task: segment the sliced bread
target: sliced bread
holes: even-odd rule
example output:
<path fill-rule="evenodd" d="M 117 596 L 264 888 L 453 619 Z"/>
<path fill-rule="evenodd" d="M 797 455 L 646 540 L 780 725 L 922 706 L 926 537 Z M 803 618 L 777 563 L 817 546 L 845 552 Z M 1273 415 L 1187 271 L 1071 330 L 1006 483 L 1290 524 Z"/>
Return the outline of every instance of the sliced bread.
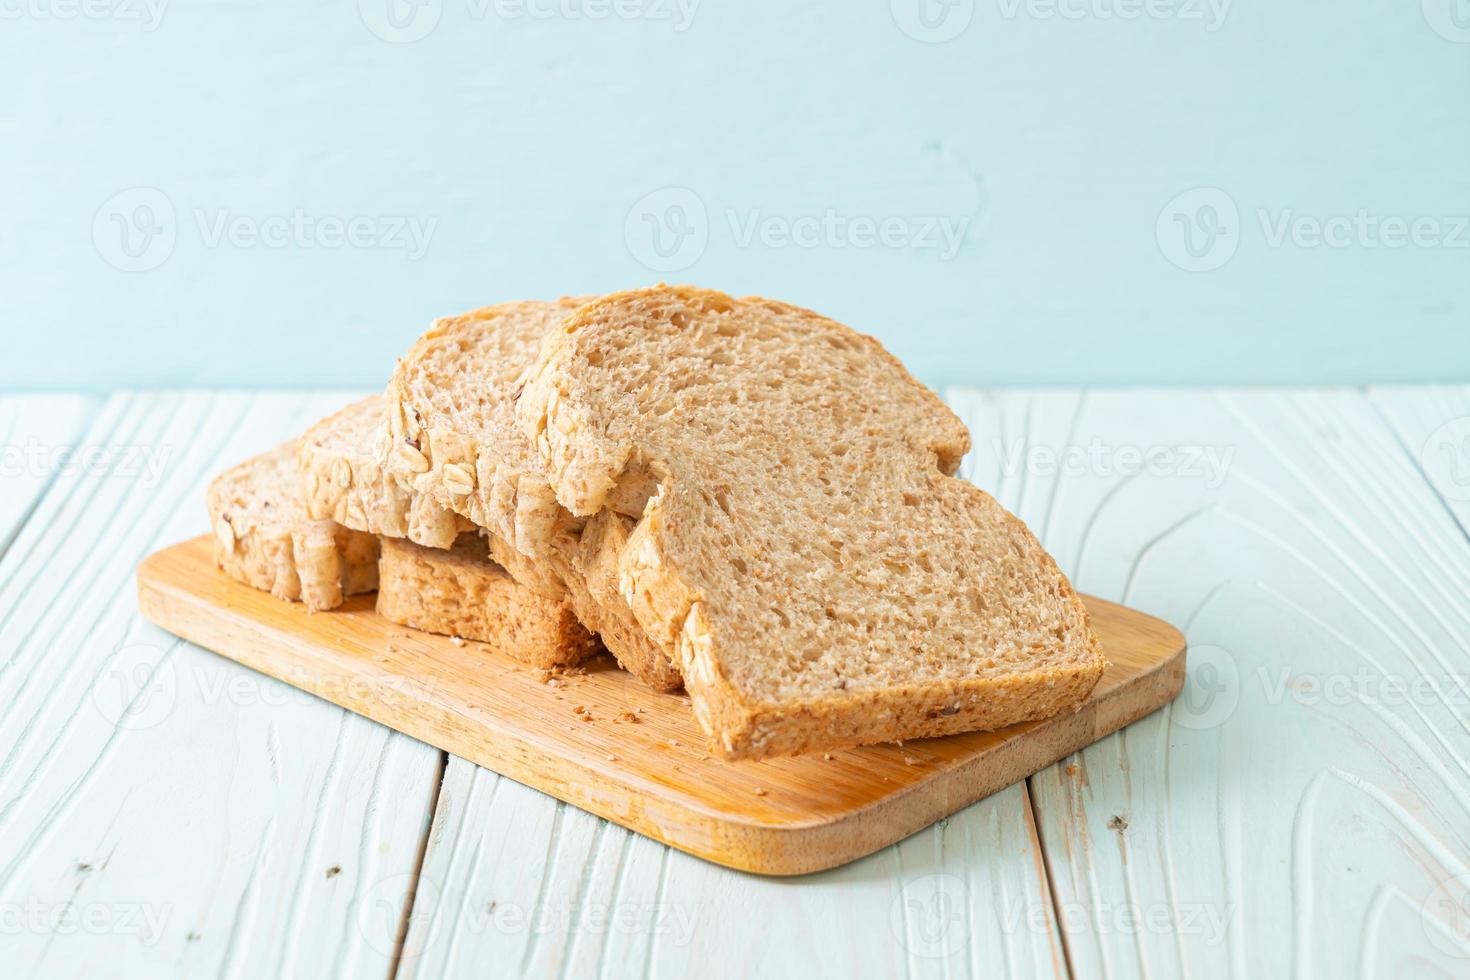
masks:
<path fill-rule="evenodd" d="M 301 500 L 301 480 L 293 442 L 239 464 L 217 477 L 208 487 L 206 500 L 214 535 L 214 557 L 219 567 L 235 580 L 285 599 L 303 601 L 312 611 L 336 608 L 346 595 L 373 591 L 377 587 L 378 539 L 372 534 L 352 530 L 330 520 L 313 520 Z"/>
<path fill-rule="evenodd" d="M 477 527 L 469 519 L 445 507 L 432 496 L 414 491 L 390 473 L 385 463 L 389 438 L 382 395 L 375 395 L 352 404 L 312 426 L 298 442 L 298 460 L 302 473 L 306 507 L 311 517 L 332 519 L 350 528 L 393 538 L 405 538 L 430 548 L 447 549 L 467 530 L 483 533 L 491 559 L 510 571 L 519 583 L 554 601 L 568 601 L 567 588 L 551 566 L 531 561 L 495 533 Z"/>
<path fill-rule="evenodd" d="M 584 623 L 598 633 L 620 664 L 660 691 L 678 687 L 682 678 L 662 647 L 644 635 L 620 591 L 585 572 L 580 524 L 557 504 L 543 461 L 516 425 L 517 379 L 532 362 L 546 333 L 583 302 L 575 298 L 550 302 L 521 302 L 489 307 L 437 321 L 400 361 L 388 388 L 386 409 L 392 442 L 387 465 L 409 490 L 464 516 L 526 557 L 532 569 L 556 571 Z M 519 579 L 525 571 L 507 561 L 508 570 Z"/>
<path fill-rule="evenodd" d="M 609 536 L 600 560 L 615 565 L 621 590 L 646 634 L 678 661 L 699 722 L 724 757 L 745 758 L 996 728 L 1065 711 L 1085 699 L 1106 666 L 1081 600 L 1028 529 L 981 490 L 953 476 L 970 442 L 963 423 L 873 339 L 802 308 L 688 287 L 660 287 L 607 296 L 576 311 L 547 337 L 517 403 L 518 422 L 548 467 L 537 476 L 550 482 L 560 503 L 578 517 L 637 511 L 631 533 Z"/>
<path fill-rule="evenodd" d="M 529 666 L 546 669 L 579 663 L 599 648 L 596 640 L 580 623 L 566 603 L 547 598 L 515 582 L 503 568 L 490 558 L 486 540 L 476 533 L 461 534 L 449 550 L 430 548 L 392 537 L 382 538 L 377 611 L 393 622 L 420 630 L 478 641 Z"/>
<path fill-rule="evenodd" d="M 313 518 L 333 520 L 352 529 L 398 538 L 406 538 L 428 547 L 444 549 L 452 546 L 461 532 L 473 529 L 472 523 L 428 497 L 411 492 L 391 476 L 384 465 L 387 435 L 382 395 L 376 395 L 353 403 L 310 427 L 298 442 L 298 463 L 302 472 L 305 507 Z"/>

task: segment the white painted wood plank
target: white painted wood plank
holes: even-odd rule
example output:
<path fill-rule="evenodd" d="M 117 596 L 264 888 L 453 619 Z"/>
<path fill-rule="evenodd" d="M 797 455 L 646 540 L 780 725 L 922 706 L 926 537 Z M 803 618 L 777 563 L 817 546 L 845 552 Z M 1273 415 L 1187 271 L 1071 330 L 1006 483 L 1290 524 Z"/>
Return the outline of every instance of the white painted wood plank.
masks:
<path fill-rule="evenodd" d="M 122 465 L 123 461 L 81 452 L 77 443 L 89 418 L 98 408 L 98 400 L 79 395 L 51 394 L 0 396 L 0 484 L 5 492 L 0 495 L 0 582 L 4 581 L 3 560 L 45 489 L 62 470 L 82 466 Z"/>
<path fill-rule="evenodd" d="M 975 479 L 985 486 L 1010 462 L 1027 474 L 1025 490 L 1000 495 L 1031 522 L 1080 588 L 1160 615 L 1187 629 L 1191 644 L 1190 682 L 1181 701 L 1030 780 L 1074 972 L 1079 976 L 1375 976 L 1427 972 L 1461 976 L 1470 965 L 1470 865 L 1470 708 L 1463 685 L 1470 665 L 1470 547 L 1417 468 L 1363 394 L 1353 391 L 1114 392 L 954 394 L 976 437 Z M 1166 447 L 1152 467 L 1130 473 L 1136 455 Z"/>
<path fill-rule="evenodd" d="M 773 879 L 733 872 L 674 851 L 455 757 L 451 758 L 432 831 L 400 978 L 553 976 L 624 977 L 803 975 L 870 977 L 950 975 L 980 977 L 1066 975 L 1060 949 L 1054 942 L 1049 898 L 1023 786 L 1014 787 L 901 844 L 846 867 L 797 879 Z"/>
<path fill-rule="evenodd" d="M 346 401 L 347 395 L 145 394 L 109 398 L 82 443 L 144 447 L 166 461 L 156 481 L 87 472 L 57 478 L 7 557 L 0 604 L 0 902 L 10 932 L 0 944 L 0 975 L 218 976 L 387 976 L 438 780 L 441 753 L 174 639 L 139 619 L 134 594 L 133 567 L 150 549 L 207 530 L 202 489 L 214 472 L 299 431 L 304 425 Z"/>
<path fill-rule="evenodd" d="M 1370 388 L 1368 394 L 1400 441 L 1406 454 L 1415 463 L 1455 517 L 1461 529 L 1470 536 L 1470 386 L 1379 386 Z"/>

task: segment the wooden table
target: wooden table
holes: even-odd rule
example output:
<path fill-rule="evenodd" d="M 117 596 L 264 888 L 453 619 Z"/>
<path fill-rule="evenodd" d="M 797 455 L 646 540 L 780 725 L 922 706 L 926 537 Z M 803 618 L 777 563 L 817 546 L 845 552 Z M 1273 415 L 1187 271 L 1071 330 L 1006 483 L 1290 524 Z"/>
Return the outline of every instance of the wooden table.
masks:
<path fill-rule="evenodd" d="M 132 568 L 150 550 L 206 530 L 202 490 L 210 474 L 299 431 L 350 393 L 120 393 L 106 398 L 54 395 L 0 397 L 0 977 L 769 976 L 1379 976 L 1470 971 L 1470 388 L 948 392 L 976 438 L 968 474 L 1029 521 L 1081 589 L 1167 618 L 1189 633 L 1191 679 L 1180 702 L 897 846 L 835 871 L 787 881 L 737 874 L 680 854 L 176 640 L 139 619 Z"/>

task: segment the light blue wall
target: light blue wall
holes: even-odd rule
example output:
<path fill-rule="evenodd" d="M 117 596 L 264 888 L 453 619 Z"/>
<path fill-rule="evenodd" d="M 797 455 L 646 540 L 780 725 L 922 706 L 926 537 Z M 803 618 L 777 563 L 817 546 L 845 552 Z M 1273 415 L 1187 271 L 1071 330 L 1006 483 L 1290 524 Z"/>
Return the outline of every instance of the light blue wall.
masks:
<path fill-rule="evenodd" d="M 610 290 L 669 278 L 799 301 L 880 336 L 927 381 L 1001 383 L 1429 380 L 1470 374 L 1470 12 L 1468 0 L 947 0 L 760 0 L 384 0 L 248 3 L 241 0 L 0 0 L 0 387 L 104 387 L 122 384 L 373 385 L 432 316 L 509 298 Z M 306 220 L 277 247 L 250 237 L 299 212 Z M 362 218 L 357 244 L 307 245 L 350 220 Z M 422 255 L 394 224 L 405 217 L 429 234 Z M 1319 223 L 1339 244 L 1313 243 Z M 964 234 L 948 247 L 938 228 Z"/>

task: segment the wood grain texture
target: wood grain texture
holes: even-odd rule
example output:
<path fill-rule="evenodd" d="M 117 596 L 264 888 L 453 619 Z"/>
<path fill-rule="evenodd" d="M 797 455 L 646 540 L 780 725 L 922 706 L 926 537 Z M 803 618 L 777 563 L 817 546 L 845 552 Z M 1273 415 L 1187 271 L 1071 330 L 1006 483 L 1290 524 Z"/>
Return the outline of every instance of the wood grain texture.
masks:
<path fill-rule="evenodd" d="M 1408 453 L 1361 391 L 957 393 L 953 396 L 976 436 L 973 476 L 979 484 L 1003 486 L 1002 499 L 1035 527 L 1081 589 L 1148 610 L 1186 627 L 1191 649 L 1189 684 L 1175 704 L 1030 779 L 1070 962 L 1076 976 L 1382 976 L 1424 972 L 1462 976 L 1467 960 L 1464 874 L 1470 839 L 1470 756 L 1464 681 L 1470 644 L 1470 549 Z M 1045 464 L 1070 454 L 1079 464 L 1067 469 Z M 1157 465 L 1138 467 L 1153 450 Z"/>
<path fill-rule="evenodd" d="M 151 621 L 189 640 L 672 846 L 730 867 L 770 874 L 799 874 L 833 867 L 895 842 L 1157 708 L 1177 693 L 1183 677 L 1183 643 L 1178 633 L 1165 623 L 1106 602 L 1089 603 L 1094 627 L 1112 664 L 1089 699 L 1074 713 L 1003 730 L 751 763 L 725 763 L 709 756 L 684 695 L 660 695 L 605 660 L 553 682 L 479 643 L 462 643 L 396 626 L 374 612 L 371 597 L 355 597 L 330 613 L 315 613 L 236 583 L 214 567 L 207 536 L 161 550 L 143 562 L 138 573 L 140 609 Z"/>
<path fill-rule="evenodd" d="M 0 942 L 0 976 L 389 976 L 395 959 L 392 938 L 404 915 L 441 768 L 439 752 L 172 638 L 139 618 L 133 582 L 136 562 L 159 542 L 204 531 L 203 486 L 214 471 L 274 444 L 347 399 L 337 396 L 145 394 L 109 398 L 75 444 L 112 454 L 116 465 L 61 472 L 49 485 L 0 564 L 0 902 L 6 932 Z M 158 467 L 136 472 L 122 467 L 129 447 L 150 454 Z"/>

